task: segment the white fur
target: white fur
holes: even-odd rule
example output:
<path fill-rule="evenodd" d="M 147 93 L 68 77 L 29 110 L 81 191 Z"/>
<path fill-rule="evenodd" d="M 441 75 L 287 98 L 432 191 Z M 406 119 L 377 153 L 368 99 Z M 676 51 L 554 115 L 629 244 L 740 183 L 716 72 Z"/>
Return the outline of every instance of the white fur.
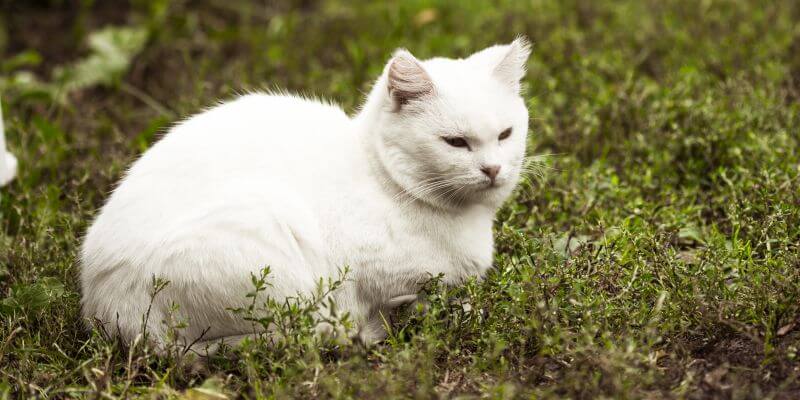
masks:
<path fill-rule="evenodd" d="M 143 317 L 150 306 L 153 276 L 171 282 L 152 302 L 146 329 L 157 340 L 163 340 L 170 304 L 179 304 L 178 314 L 189 323 L 180 336 L 191 343 L 206 330 L 203 340 L 253 333 L 253 326 L 227 310 L 249 303 L 245 295 L 253 290 L 250 277 L 270 265 L 268 295 L 278 299 L 313 293 L 320 278 L 337 278 L 343 266 L 351 268 L 347 283 L 332 295 L 339 309 L 345 311 L 360 325 L 362 338 L 369 341 L 382 337 L 378 313 L 417 293 L 419 283 L 442 272 L 449 284 L 483 274 L 491 266 L 493 252 L 492 223 L 496 208 L 509 196 L 519 177 L 526 141 L 529 114 L 517 90 L 529 49 L 523 38 L 507 46 L 494 46 L 465 59 L 433 59 L 419 62 L 406 52 L 398 52 L 377 81 L 362 110 L 351 119 L 335 105 L 289 95 L 250 94 L 200 113 L 175 127 L 133 164 L 89 230 L 80 253 L 83 315 L 106 322 L 108 331 L 129 341 L 141 332 Z M 430 79 L 434 88 L 400 104 L 395 97 L 386 73 L 399 56 L 415 62 L 397 70 L 425 68 L 407 79 Z M 487 163 L 502 167 L 493 187 L 479 169 Z M 452 147 L 440 136 L 465 135 L 471 149 Z M 499 142 L 498 135 L 509 126 L 514 130 L 509 138 Z"/>

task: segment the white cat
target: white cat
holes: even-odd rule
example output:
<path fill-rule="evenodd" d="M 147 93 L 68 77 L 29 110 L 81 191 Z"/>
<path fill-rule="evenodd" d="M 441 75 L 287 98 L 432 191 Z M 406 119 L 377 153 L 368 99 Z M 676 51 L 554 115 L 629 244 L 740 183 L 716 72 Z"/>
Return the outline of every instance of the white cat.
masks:
<path fill-rule="evenodd" d="M 284 94 L 251 94 L 212 108 L 177 125 L 133 164 L 87 233 L 81 253 L 82 314 L 106 323 L 108 331 L 130 342 L 140 333 L 147 313 L 147 330 L 157 342 L 166 334 L 164 322 L 172 303 L 179 305 L 178 313 L 189 325 L 180 332 L 182 341 L 215 341 L 253 333 L 253 326 L 228 309 L 249 304 L 245 295 L 253 290 L 251 275 L 270 265 L 268 295 L 278 299 L 314 293 L 320 279 L 338 278 L 343 267 L 351 269 L 344 285 L 331 295 L 339 311 L 349 312 L 362 339 L 370 343 L 383 337 L 381 312 L 415 297 L 420 283 L 441 273 L 448 284 L 484 274 L 493 262 L 492 224 L 497 207 L 509 196 L 518 181 L 525 153 L 529 114 L 519 91 L 530 47 L 522 37 L 508 45 L 492 46 L 464 59 L 435 58 L 421 62 L 404 49 L 396 51 L 358 114 L 350 119 L 337 105 Z M 170 282 L 151 302 L 153 276 Z"/>

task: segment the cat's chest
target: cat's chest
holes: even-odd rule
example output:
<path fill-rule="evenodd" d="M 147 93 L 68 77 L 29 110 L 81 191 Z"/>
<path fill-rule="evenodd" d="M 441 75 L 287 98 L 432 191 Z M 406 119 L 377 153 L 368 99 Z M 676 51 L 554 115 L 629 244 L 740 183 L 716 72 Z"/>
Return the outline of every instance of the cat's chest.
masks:
<path fill-rule="evenodd" d="M 354 224 L 349 231 L 339 233 L 341 253 L 347 265 L 369 276 L 383 276 L 392 279 L 413 281 L 423 277 L 443 274 L 446 281 L 455 282 L 471 276 L 481 275 L 491 266 L 493 246 L 490 217 L 483 215 L 466 215 L 459 218 L 451 218 L 408 212 L 404 213 L 385 211 L 366 214 L 357 212 L 352 215 Z"/>

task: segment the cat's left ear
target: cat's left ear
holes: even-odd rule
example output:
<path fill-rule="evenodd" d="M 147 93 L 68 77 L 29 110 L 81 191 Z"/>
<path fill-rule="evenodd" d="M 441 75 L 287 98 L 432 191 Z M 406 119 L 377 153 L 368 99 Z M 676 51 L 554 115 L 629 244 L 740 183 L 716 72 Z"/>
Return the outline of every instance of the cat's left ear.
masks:
<path fill-rule="evenodd" d="M 520 80 L 525 76 L 526 70 L 526 64 L 531 51 L 531 46 L 528 40 L 522 36 L 518 36 L 513 42 L 507 45 L 501 45 L 490 47 L 472 55 L 469 59 L 489 67 L 493 76 L 501 82 L 506 84 L 515 92 L 519 92 L 520 88 Z"/>
<path fill-rule="evenodd" d="M 398 110 L 403 106 L 411 101 L 430 95 L 434 92 L 434 85 L 429 75 L 419 61 L 408 51 L 401 49 L 396 51 L 388 65 L 387 80 L 387 86 L 389 94 Z"/>

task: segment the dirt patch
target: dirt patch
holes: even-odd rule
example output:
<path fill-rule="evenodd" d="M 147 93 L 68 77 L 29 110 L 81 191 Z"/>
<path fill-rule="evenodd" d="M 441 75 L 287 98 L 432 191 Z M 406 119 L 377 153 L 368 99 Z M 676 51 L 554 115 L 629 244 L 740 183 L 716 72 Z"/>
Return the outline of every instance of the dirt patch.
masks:
<path fill-rule="evenodd" d="M 764 351 L 765 347 L 763 343 L 741 335 L 732 334 L 695 348 L 691 353 L 691 357 L 681 365 L 673 360 L 672 365 L 665 365 L 669 370 L 682 371 L 682 378 L 692 376 L 699 381 L 696 391 L 691 393 L 690 398 L 696 399 L 717 398 L 760 398 L 768 396 L 778 399 L 795 399 L 800 393 L 800 383 L 798 383 L 798 364 L 783 357 L 786 351 L 774 351 L 775 356 L 766 356 Z M 776 348 L 785 348 L 798 341 L 798 333 L 779 338 Z"/>

